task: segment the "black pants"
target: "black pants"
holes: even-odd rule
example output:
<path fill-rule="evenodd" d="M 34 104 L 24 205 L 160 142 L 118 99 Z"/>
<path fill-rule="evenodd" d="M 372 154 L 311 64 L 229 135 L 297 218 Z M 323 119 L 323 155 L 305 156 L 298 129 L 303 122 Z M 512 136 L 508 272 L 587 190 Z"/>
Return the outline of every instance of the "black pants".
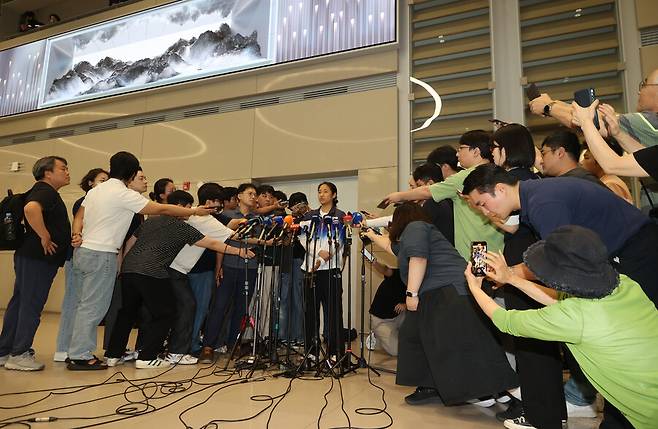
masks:
<path fill-rule="evenodd" d="M 108 350 L 111 336 L 122 302 L 121 283 L 121 277 L 116 277 L 111 303 L 109 308 L 104 318 L 103 350 Z M 145 307 L 141 306 L 136 324 L 137 328 L 142 324 L 150 319 L 150 315 Z M 135 345 L 135 350 L 140 350 L 143 340 L 143 335 L 141 330 L 139 330 Z"/>
<path fill-rule="evenodd" d="M 658 307 L 658 225 L 651 222 L 644 226 L 633 236 L 627 240 L 623 248 L 616 255 L 619 259 L 619 263 L 616 267 L 619 272 L 626 275 L 637 282 L 652 302 Z"/>
<path fill-rule="evenodd" d="M 540 429 L 561 429 L 563 420 L 567 419 L 565 400 L 562 378 L 562 364 L 559 343 L 545 341 L 529 338 L 513 337 L 517 367 L 517 372 L 523 397 L 522 401 L 525 416 L 532 425 Z M 525 310 L 543 307 L 511 285 L 506 285 L 504 294 L 507 309 Z"/>
<path fill-rule="evenodd" d="M 196 309 L 196 303 L 194 295 L 189 285 L 188 276 L 170 268 L 169 272 L 173 295 L 175 299 L 176 313 L 169 337 L 168 346 L 169 353 L 182 354 L 189 353 L 191 348 L 194 320 Z"/>
<path fill-rule="evenodd" d="M 150 320 L 144 323 L 141 329 L 143 336 L 143 341 L 138 359 L 143 360 L 154 360 L 162 349 L 164 341 L 172 325 L 176 312 L 175 299 L 169 279 L 160 279 L 133 273 L 122 274 L 122 305 L 117 315 L 117 319 L 112 332 L 108 350 L 106 356 L 113 358 L 121 357 L 125 350 L 129 335 L 139 313 L 140 306 L 144 305 L 148 310 L 151 316 Z"/>
<path fill-rule="evenodd" d="M 606 400 L 605 402 L 603 414 L 603 419 L 598 429 L 634 429 L 633 425 L 632 425 L 620 411 Z"/>
<path fill-rule="evenodd" d="M 308 351 L 313 349 L 315 339 L 319 334 L 318 328 L 319 324 L 320 304 L 325 311 L 324 326 L 326 327 L 328 350 L 329 355 L 343 356 L 345 344 L 342 337 L 343 325 L 342 296 L 342 279 L 339 269 L 331 270 L 322 270 L 315 272 L 313 285 L 306 285 L 304 292 L 305 306 L 305 342 Z"/>

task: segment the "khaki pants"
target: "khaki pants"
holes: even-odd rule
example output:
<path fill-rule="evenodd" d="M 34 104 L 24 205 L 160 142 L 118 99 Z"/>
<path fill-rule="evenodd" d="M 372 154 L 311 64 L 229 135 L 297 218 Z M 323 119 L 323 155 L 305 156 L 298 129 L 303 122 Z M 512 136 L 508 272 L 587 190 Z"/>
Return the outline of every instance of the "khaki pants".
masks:
<path fill-rule="evenodd" d="M 397 356 L 398 352 L 398 339 L 400 327 L 405 317 L 405 311 L 392 319 L 381 319 L 371 314 L 371 328 L 375 335 L 377 347 L 382 349 L 392 356 Z"/>

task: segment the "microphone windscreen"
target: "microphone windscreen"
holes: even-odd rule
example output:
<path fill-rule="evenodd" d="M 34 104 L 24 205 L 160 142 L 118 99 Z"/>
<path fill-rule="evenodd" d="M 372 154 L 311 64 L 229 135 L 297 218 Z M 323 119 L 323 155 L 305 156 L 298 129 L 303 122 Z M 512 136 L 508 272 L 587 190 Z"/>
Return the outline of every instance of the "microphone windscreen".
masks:
<path fill-rule="evenodd" d="M 352 216 L 352 223 L 356 225 L 358 225 L 362 223 L 363 219 L 363 215 L 359 212 L 355 212 Z"/>
<path fill-rule="evenodd" d="M 291 225 L 293 224 L 294 220 L 292 215 L 288 215 L 283 218 L 284 223 L 285 223 L 290 226 Z"/>

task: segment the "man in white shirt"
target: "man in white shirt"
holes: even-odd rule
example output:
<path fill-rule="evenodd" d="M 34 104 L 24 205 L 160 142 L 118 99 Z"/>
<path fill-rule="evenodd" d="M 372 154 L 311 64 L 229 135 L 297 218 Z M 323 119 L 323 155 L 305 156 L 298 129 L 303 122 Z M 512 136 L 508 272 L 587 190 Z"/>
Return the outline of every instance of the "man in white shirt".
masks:
<path fill-rule="evenodd" d="M 110 179 L 92 189 L 87 195 L 73 222 L 72 245 L 79 248 L 74 251 L 73 268 L 77 274 L 73 293 L 77 296 L 74 318 L 72 339 L 68 352 L 70 361 L 67 368 L 71 370 L 92 370 L 108 368 L 104 363 L 92 354 L 96 347 L 96 327 L 107 311 L 110 304 L 117 268 L 117 254 L 135 213 L 146 214 L 165 214 L 175 216 L 207 215 L 211 211 L 198 207 L 194 209 L 164 204 L 159 204 L 149 200 L 126 186 L 135 176 L 140 167 L 138 159 L 128 152 L 118 152 L 110 158 Z"/>

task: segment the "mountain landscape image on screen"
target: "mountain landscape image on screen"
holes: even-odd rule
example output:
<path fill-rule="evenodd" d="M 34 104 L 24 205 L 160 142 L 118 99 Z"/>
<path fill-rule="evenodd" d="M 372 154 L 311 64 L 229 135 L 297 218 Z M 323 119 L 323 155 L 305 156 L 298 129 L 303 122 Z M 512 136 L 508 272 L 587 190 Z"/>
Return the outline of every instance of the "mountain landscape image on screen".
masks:
<path fill-rule="evenodd" d="M 47 100 L 55 100 L 63 98 L 72 98 L 101 93 L 120 88 L 128 88 L 152 83 L 179 76 L 189 76 L 209 71 L 227 69 L 257 61 L 262 59 L 261 48 L 258 42 L 256 30 L 247 36 L 233 31 L 228 24 L 223 23 L 217 31 L 208 30 L 190 39 L 180 39 L 165 50 L 162 54 L 133 61 L 125 61 L 107 56 L 94 64 L 81 60 L 62 76 L 53 80 L 47 93 Z"/>

